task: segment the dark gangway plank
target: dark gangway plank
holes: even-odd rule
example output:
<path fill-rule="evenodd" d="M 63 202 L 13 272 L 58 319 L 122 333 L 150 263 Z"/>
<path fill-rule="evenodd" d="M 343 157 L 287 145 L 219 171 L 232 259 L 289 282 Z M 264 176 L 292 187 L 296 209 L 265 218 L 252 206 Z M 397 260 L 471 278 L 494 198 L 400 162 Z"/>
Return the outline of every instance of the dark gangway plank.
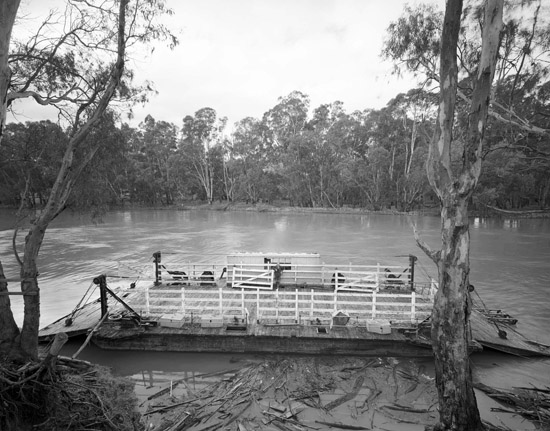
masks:
<path fill-rule="evenodd" d="M 484 347 L 511 354 L 521 356 L 550 356 L 550 349 L 540 344 L 532 342 L 524 335 L 512 326 L 504 324 L 496 324 L 487 319 L 483 314 L 476 310 L 473 310 L 470 317 L 470 321 L 472 330 L 472 338 L 477 341 Z M 506 338 L 499 337 L 499 331 L 506 331 Z"/>
<path fill-rule="evenodd" d="M 54 338 L 57 333 L 65 332 L 70 337 L 86 334 L 98 323 L 101 317 L 101 307 L 99 301 L 95 301 L 85 305 L 74 313 L 69 314 L 46 326 L 39 331 L 39 341 L 41 342 L 48 341 Z M 72 321 L 71 325 L 67 325 L 66 320 L 70 317 Z"/>

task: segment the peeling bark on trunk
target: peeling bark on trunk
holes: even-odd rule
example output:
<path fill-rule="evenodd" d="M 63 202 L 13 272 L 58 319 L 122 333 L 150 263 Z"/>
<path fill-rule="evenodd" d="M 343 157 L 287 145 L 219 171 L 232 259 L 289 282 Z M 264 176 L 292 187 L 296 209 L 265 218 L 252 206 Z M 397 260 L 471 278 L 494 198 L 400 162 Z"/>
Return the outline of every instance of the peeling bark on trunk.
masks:
<path fill-rule="evenodd" d="M 440 419 L 441 429 L 450 430 L 483 430 L 473 387 L 468 350 L 470 336 L 468 321 L 470 312 L 469 295 L 467 289 L 469 282 L 469 247 L 470 241 L 467 208 L 467 201 L 451 193 L 448 200 L 444 202 L 441 215 L 442 225 L 442 247 L 439 257 L 438 267 L 439 271 L 439 289 L 435 298 L 432 316 L 432 340 L 436 370 L 436 382 L 440 403 Z"/>
<path fill-rule="evenodd" d="M 462 9 L 462 0 L 448 0 L 445 15 L 441 44 L 441 58 L 440 67 L 441 85 L 440 102 L 435 132 L 430 147 L 427 165 L 428 179 L 441 201 L 441 249 L 435 252 L 419 240 L 419 245 L 437 264 L 439 275 L 439 289 L 436 295 L 432 315 L 432 343 L 436 367 L 436 383 L 439 399 L 440 421 L 436 429 L 445 430 L 472 431 L 484 429 L 479 413 L 473 388 L 468 349 L 470 339 L 469 326 L 470 307 L 468 290 L 470 265 L 469 254 L 470 239 L 469 234 L 468 203 L 479 178 L 481 170 L 481 154 L 493 80 L 502 21 L 503 0 L 486 0 L 481 58 L 468 118 L 468 129 L 465 142 L 461 169 L 454 173 L 451 157 L 457 88 L 457 45 Z"/>
<path fill-rule="evenodd" d="M 20 2 L 20 0 L 7 0 L 0 2 L 0 146 L 6 120 L 7 102 L 7 96 L 11 75 L 8 63 L 9 49 L 11 34 Z M 2 263 L 0 261 L 0 349 L 5 353 L 11 352 L 14 347 L 17 347 L 17 343 L 20 332 L 13 315 L 11 308 L 11 302 L 8 293 L 8 284 L 5 280 Z"/>
<path fill-rule="evenodd" d="M 6 120 L 7 100 L 7 96 L 11 75 L 8 63 L 9 47 L 11 38 L 11 34 L 18 8 L 19 8 L 20 0 L 4 0 L 0 2 L 0 105 L 0 144 L 1 141 Z"/>

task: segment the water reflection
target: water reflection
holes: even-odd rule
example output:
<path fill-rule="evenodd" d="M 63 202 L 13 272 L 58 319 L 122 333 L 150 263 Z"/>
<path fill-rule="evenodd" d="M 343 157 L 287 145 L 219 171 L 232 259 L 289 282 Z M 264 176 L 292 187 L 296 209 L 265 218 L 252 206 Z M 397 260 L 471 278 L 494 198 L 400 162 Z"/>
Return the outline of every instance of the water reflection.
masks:
<path fill-rule="evenodd" d="M 234 354 L 183 353 L 114 351 L 104 351 L 92 345 L 88 345 L 77 358 L 109 367 L 118 375 L 127 377 L 135 383 L 135 391 L 140 404 L 164 388 L 172 389 L 174 397 L 191 396 L 195 393 L 233 373 L 253 361 L 262 360 L 254 355 Z M 63 347 L 61 354 L 67 356 L 73 355 L 80 347 L 82 340 L 72 340 Z"/>
<path fill-rule="evenodd" d="M 282 232 L 286 231 L 288 224 L 288 217 L 284 216 L 274 222 L 275 229 L 278 231 Z"/>
<path fill-rule="evenodd" d="M 503 228 L 506 229 L 517 229 L 519 226 L 519 220 L 517 219 L 503 219 Z"/>

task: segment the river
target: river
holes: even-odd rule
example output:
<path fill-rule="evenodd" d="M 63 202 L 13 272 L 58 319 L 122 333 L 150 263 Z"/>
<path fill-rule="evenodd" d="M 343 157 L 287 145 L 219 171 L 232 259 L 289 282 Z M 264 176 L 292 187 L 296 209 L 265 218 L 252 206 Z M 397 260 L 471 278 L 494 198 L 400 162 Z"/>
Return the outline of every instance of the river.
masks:
<path fill-rule="evenodd" d="M 41 298 L 41 322 L 43 326 L 71 312 L 89 286 L 93 277 L 103 273 L 116 273 L 119 261 L 151 266 L 151 253 L 160 250 L 167 257 L 182 254 L 190 261 L 205 261 L 220 260 L 231 251 L 267 251 L 318 252 L 328 262 L 376 264 L 405 263 L 409 253 L 418 256 L 418 270 L 436 275 L 434 264 L 416 246 L 410 222 L 415 223 L 424 240 L 434 248 L 438 246 L 440 221 L 438 217 L 367 214 L 343 214 L 193 211 L 161 210 L 110 211 L 98 224 L 91 223 L 88 216 L 66 213 L 54 221 L 48 229 L 39 259 Z M 473 219 L 471 223 L 471 281 L 487 306 L 502 309 L 519 319 L 518 328 L 532 339 L 550 345 L 550 219 Z M 131 376 L 145 389 L 150 388 L 152 379 L 170 380 L 180 373 L 204 374 L 236 367 L 235 363 L 248 359 L 241 355 L 225 355 L 154 353 L 142 354 L 102 351 L 90 346 L 80 357 L 112 366 L 120 374 Z M 473 355 L 474 372 L 488 384 L 504 388 L 532 385 L 550 385 L 550 361 L 546 359 L 524 359 L 493 353 Z M 0 255 L 8 278 L 18 278 L 17 267 L 11 248 L 13 214 L 3 209 L 0 213 Z M 21 297 L 11 296 L 17 322 L 22 322 Z M 23 243 L 24 231 L 18 236 L 19 244 Z"/>

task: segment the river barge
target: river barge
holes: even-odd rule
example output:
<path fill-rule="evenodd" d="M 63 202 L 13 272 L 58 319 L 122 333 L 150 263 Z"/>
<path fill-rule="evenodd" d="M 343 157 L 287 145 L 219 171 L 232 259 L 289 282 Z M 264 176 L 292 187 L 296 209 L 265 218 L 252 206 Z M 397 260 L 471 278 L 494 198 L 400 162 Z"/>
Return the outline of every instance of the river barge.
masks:
<path fill-rule="evenodd" d="M 405 265 L 326 265 L 317 253 L 233 253 L 221 264 L 163 262 L 161 252 L 155 252 L 150 272 L 130 268 L 122 263 L 117 275 L 95 277 L 93 285 L 99 289 L 99 299 L 77 306 L 72 313 L 43 328 L 39 335 L 40 341 L 48 341 L 61 331 L 71 336 L 88 334 L 92 342 L 100 348 L 115 350 L 210 352 L 281 353 L 383 356 L 432 356 L 429 335 L 430 319 L 437 283 L 431 278 L 420 279 L 416 266 L 417 257 L 409 256 Z M 509 316 L 497 310 L 480 309 L 473 312 L 471 321 L 472 339 L 471 351 L 478 351 L 485 347 L 523 356 L 550 355 L 548 346 L 530 341 L 513 328 L 513 321 L 495 321 L 491 315 Z"/>

